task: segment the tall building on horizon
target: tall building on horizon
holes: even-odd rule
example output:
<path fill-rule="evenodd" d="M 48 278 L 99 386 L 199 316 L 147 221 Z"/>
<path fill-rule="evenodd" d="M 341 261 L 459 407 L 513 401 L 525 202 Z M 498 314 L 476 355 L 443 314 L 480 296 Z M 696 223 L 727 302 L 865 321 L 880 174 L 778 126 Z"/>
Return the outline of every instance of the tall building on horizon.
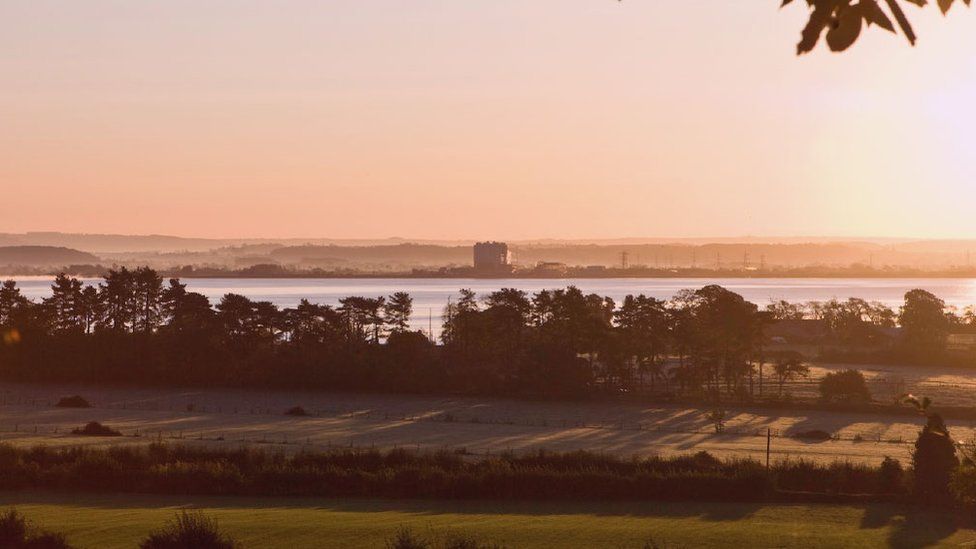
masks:
<path fill-rule="evenodd" d="M 510 272 L 512 268 L 510 263 L 511 255 L 507 244 L 503 242 L 487 241 L 485 242 L 477 242 L 473 248 L 473 261 L 475 271 L 486 273 L 499 273 Z"/>

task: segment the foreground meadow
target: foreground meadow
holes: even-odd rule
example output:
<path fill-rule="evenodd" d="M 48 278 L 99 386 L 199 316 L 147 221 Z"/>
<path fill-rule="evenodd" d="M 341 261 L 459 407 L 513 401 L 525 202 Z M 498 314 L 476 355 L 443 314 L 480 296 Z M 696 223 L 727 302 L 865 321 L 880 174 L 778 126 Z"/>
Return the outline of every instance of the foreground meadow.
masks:
<path fill-rule="evenodd" d="M 0 493 L 0 507 L 14 506 L 42 527 L 64 532 L 70 542 L 84 548 L 130 548 L 184 507 L 201 508 L 219 521 L 220 527 L 243 542 L 246 548 L 308 547 L 381 548 L 400 526 L 409 526 L 417 533 L 436 536 L 459 531 L 512 548 L 582 547 L 639 548 L 651 540 L 663 547 L 851 547 L 879 546 L 910 547 L 967 545 L 976 542 L 976 532 L 952 515 L 885 504 L 861 506 L 843 505 L 776 505 L 729 503 L 526 503 L 427 501 L 328 500 L 289 498 L 235 498 L 160 496 L 87 495 L 48 493 Z"/>

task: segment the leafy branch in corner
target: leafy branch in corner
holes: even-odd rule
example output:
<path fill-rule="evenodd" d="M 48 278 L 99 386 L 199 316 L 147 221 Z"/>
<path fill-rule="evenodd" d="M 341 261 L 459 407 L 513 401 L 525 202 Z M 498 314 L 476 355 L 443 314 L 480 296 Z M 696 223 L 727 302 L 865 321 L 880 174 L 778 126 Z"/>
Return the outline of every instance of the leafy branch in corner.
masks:
<path fill-rule="evenodd" d="M 911 44 L 915 44 L 917 38 L 900 2 L 910 3 L 923 8 L 929 0 L 883 0 L 887 11 L 881 5 L 880 0 L 805 0 L 811 11 L 809 20 L 801 33 L 801 38 L 797 46 L 797 55 L 812 51 L 824 33 L 829 48 L 836 52 L 844 51 L 852 45 L 860 35 L 863 27 L 875 25 L 892 33 L 897 33 L 895 23 Z M 944 16 L 949 11 L 955 0 L 935 0 Z M 781 7 L 791 4 L 794 0 L 782 0 Z M 962 0 L 968 7 L 972 0 Z"/>

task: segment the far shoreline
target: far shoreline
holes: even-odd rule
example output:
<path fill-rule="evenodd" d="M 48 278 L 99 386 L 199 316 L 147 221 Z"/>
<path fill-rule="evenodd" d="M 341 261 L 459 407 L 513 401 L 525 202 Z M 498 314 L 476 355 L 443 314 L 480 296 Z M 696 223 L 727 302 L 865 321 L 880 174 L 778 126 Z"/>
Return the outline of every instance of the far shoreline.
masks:
<path fill-rule="evenodd" d="M 602 274 L 583 273 L 561 274 L 550 273 L 493 275 L 489 274 L 451 273 L 321 273 L 308 272 L 246 273 L 234 271 L 222 272 L 207 272 L 179 270 L 160 270 L 160 275 L 166 278 L 193 279 L 237 279 L 241 280 L 294 279 L 325 280 L 329 279 L 350 280 L 398 280 L 402 279 L 427 280 L 569 280 L 627 280 L 688 279 L 699 280 L 748 279 L 806 279 L 810 280 L 825 279 L 898 279 L 902 280 L 947 279 L 976 279 L 976 270 L 959 273 L 951 272 L 929 272 L 903 271 L 875 273 L 855 272 L 817 272 L 813 273 L 751 272 L 734 271 L 722 272 L 702 272 L 636 273 L 632 274 L 617 272 Z M 67 269 L 40 273 L 0 273 L 0 279 L 14 278 L 21 279 L 51 279 L 61 273 L 82 278 L 99 278 L 103 275 L 90 272 L 75 272 Z"/>

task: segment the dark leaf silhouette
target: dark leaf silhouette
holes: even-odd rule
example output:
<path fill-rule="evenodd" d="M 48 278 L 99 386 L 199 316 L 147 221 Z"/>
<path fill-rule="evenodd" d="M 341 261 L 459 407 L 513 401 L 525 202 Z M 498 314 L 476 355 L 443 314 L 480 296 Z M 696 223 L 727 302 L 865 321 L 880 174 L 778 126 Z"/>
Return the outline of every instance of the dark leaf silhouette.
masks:
<path fill-rule="evenodd" d="M 869 26 L 876 25 L 891 32 L 897 32 L 892 22 L 892 18 L 911 45 L 915 44 L 917 38 L 913 28 L 900 2 L 906 2 L 922 8 L 928 4 L 928 0 L 884 0 L 888 13 L 879 5 L 878 0 L 809 0 L 805 0 L 811 12 L 809 18 L 801 33 L 801 38 L 797 45 L 797 54 L 803 54 L 813 50 L 825 30 L 828 47 L 833 51 L 838 52 L 846 50 L 857 40 L 865 23 Z M 955 0 L 936 0 L 942 14 L 948 13 Z M 782 0 L 781 7 L 791 4 L 794 0 Z M 968 7 L 972 0 L 962 0 Z"/>
<path fill-rule="evenodd" d="M 916 37 L 912 28 L 907 18 L 896 0 L 885 0 L 891 10 L 899 26 L 911 44 L 915 45 Z"/>
<path fill-rule="evenodd" d="M 807 24 L 801 32 L 801 40 L 797 46 L 798 55 L 812 50 L 818 41 L 823 30 L 831 21 L 831 15 L 833 6 L 827 7 L 816 6 L 811 14 Z"/>
<path fill-rule="evenodd" d="M 876 0 L 861 0 L 859 3 L 864 20 L 869 26 L 873 24 L 894 33 L 895 29 L 891 20 L 878 4 Z"/>
<path fill-rule="evenodd" d="M 826 40 L 829 46 L 832 51 L 844 51 L 855 42 L 860 33 L 862 25 L 862 11 L 859 4 L 850 6 L 844 6 L 840 8 L 839 15 L 835 24 L 828 31 L 826 35 Z"/>

